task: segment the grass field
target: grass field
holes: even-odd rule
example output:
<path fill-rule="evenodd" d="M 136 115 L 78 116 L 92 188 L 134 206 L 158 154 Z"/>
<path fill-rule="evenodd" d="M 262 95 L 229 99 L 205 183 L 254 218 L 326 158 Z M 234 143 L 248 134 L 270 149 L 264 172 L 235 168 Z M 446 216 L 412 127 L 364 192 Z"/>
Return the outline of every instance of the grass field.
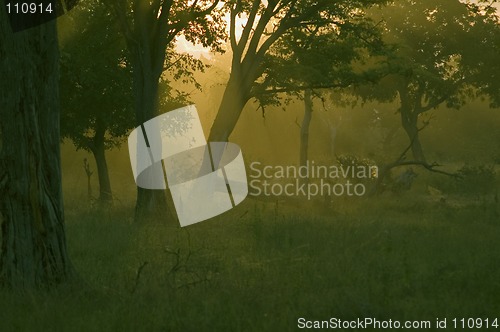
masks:
<path fill-rule="evenodd" d="M 212 220 L 183 229 L 160 221 L 139 225 L 132 222 L 133 208 L 119 205 L 107 212 L 75 206 L 67 209 L 67 234 L 70 257 L 85 286 L 63 289 L 50 295 L 36 294 L 27 297 L 3 292 L 0 301 L 0 331 L 284 331 L 297 329 L 297 320 L 301 317 L 311 320 L 325 320 L 335 317 L 343 320 L 371 317 L 381 320 L 429 320 L 434 322 L 436 318 L 500 318 L 500 204 L 489 198 L 460 206 L 414 198 L 409 194 L 396 196 L 390 195 L 353 201 L 343 200 L 327 206 L 311 202 L 296 208 L 292 201 L 269 202 L 247 199 L 240 207 Z"/>

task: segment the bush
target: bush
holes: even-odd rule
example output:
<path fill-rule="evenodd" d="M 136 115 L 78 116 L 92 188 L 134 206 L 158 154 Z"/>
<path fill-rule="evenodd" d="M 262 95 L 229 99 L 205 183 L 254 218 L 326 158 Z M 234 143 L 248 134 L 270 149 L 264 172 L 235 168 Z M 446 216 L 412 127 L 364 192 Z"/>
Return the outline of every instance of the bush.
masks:
<path fill-rule="evenodd" d="M 488 194 L 493 192 L 496 188 L 496 174 L 493 165 L 483 165 L 473 166 L 466 164 L 457 172 L 460 177 L 455 183 L 455 188 L 458 193 L 469 194 Z"/>
<path fill-rule="evenodd" d="M 378 172 L 375 174 L 373 171 L 372 167 L 377 166 L 377 165 L 374 161 L 367 158 L 359 157 L 355 155 L 345 154 L 347 155 L 341 155 L 336 157 L 338 164 L 342 167 L 352 167 L 356 169 L 363 168 L 372 172 L 369 179 L 360 179 L 355 177 L 353 178 L 351 173 L 347 174 L 347 178 L 349 178 L 352 182 L 357 183 L 361 183 L 370 182 L 374 179 L 378 177 Z"/>

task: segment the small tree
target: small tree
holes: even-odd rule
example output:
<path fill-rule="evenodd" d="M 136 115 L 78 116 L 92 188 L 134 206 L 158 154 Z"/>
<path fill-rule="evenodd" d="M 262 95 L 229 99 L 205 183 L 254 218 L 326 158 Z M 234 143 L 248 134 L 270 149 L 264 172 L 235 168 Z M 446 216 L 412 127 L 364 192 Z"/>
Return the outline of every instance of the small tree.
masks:
<path fill-rule="evenodd" d="M 99 201 L 104 204 L 112 203 L 112 192 L 105 152 L 107 150 L 121 145 L 130 129 L 134 127 L 134 120 L 131 75 L 125 55 L 125 44 L 122 39 L 118 37 L 119 28 L 103 5 L 96 2 L 87 2 L 74 10 L 68 19 L 78 21 L 78 38 L 69 39 L 61 48 L 61 97 L 62 107 L 61 130 L 62 137 L 71 139 L 77 149 L 82 149 L 92 153 L 96 162 L 99 184 Z M 64 29 L 76 32 L 76 27 L 71 28 L 67 24 Z"/>

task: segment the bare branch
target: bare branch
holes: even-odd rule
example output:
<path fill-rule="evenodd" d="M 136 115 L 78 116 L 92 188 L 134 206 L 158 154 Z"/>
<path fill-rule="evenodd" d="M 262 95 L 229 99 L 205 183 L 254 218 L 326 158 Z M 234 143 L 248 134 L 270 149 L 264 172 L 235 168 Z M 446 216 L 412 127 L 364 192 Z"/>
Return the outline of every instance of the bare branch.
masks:
<path fill-rule="evenodd" d="M 239 55 L 240 59 L 243 51 L 247 43 L 255 21 L 261 1 L 262 0 L 254 0 L 252 4 L 252 7 L 249 14 L 247 22 L 242 32 L 239 43 L 238 44 L 241 52 Z"/>
<path fill-rule="evenodd" d="M 230 35 L 230 39 L 231 47 L 233 51 L 233 53 L 237 53 L 236 52 L 240 53 L 238 47 L 238 43 L 236 39 L 236 18 L 238 11 L 237 6 L 230 9 L 230 30 L 229 28 Z"/>
<path fill-rule="evenodd" d="M 270 21 L 273 16 L 273 14 L 276 4 L 272 5 L 269 1 L 267 6 L 264 12 L 260 17 L 257 25 L 253 33 L 248 46 L 247 55 L 257 53 L 257 49 L 267 25 Z"/>
<path fill-rule="evenodd" d="M 462 178 L 461 174 L 447 172 L 445 171 L 435 169 L 435 167 L 438 167 L 443 166 L 437 163 L 428 164 L 430 163 L 426 163 L 428 162 L 412 160 L 414 161 L 400 161 L 396 163 L 393 163 L 387 166 L 389 170 L 390 169 L 398 167 L 405 166 L 414 165 L 421 166 L 430 171 L 433 172 L 445 175 L 456 178 Z"/>
<path fill-rule="evenodd" d="M 325 89 L 340 88 L 344 88 L 350 86 L 353 82 L 346 81 L 342 83 L 322 84 L 317 84 L 305 85 L 285 87 L 279 88 L 275 88 L 267 89 L 258 93 L 260 95 L 276 94 L 281 93 L 297 92 L 304 91 L 310 89 Z"/>

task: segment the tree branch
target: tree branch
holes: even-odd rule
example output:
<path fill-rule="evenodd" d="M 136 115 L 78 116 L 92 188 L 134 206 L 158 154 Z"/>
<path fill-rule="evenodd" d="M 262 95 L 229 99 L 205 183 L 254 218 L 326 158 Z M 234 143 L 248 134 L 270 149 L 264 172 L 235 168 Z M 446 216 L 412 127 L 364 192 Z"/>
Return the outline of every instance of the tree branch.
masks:
<path fill-rule="evenodd" d="M 160 16 L 156 21 L 156 28 L 154 40 L 155 42 L 154 51 L 156 56 L 163 60 L 160 62 L 158 62 L 158 66 L 161 66 L 162 68 L 156 68 L 156 73 L 162 70 L 164 61 L 166 48 L 173 38 L 167 38 L 171 27 L 169 22 L 170 18 L 170 12 L 172 7 L 173 1 L 171 0 L 164 0 L 161 6 L 161 12 Z"/>
<path fill-rule="evenodd" d="M 126 9 L 122 7 L 125 5 L 120 1 L 114 1 L 114 4 L 109 4 L 108 2 L 104 2 L 108 8 L 110 8 L 118 22 L 122 33 L 124 36 L 128 49 L 132 52 L 137 45 L 138 47 L 138 41 L 135 39 L 134 34 L 127 19 Z"/>
<path fill-rule="evenodd" d="M 450 92 L 445 94 L 440 98 L 432 102 L 430 102 L 425 106 L 420 109 L 418 113 L 419 114 L 426 112 L 439 106 L 440 104 L 444 102 L 449 98 L 450 98 L 452 94 L 451 91 L 457 90 L 461 84 L 465 83 L 468 81 L 464 78 L 461 79 L 456 81 L 450 88 Z"/>
<path fill-rule="evenodd" d="M 421 166 L 430 171 L 433 172 L 445 175 L 456 178 L 462 178 L 462 176 L 456 173 L 452 173 L 440 170 L 435 169 L 435 167 L 438 167 L 443 166 L 437 163 L 430 164 L 426 162 L 422 161 L 411 160 L 413 161 L 401 161 L 390 164 L 387 166 L 387 170 L 398 167 L 403 166 L 416 165 Z"/>
<path fill-rule="evenodd" d="M 253 33 L 248 47 L 247 54 L 256 54 L 258 46 L 261 41 L 261 39 L 267 25 L 273 16 L 274 9 L 276 4 L 272 5 L 269 1 L 267 6 L 264 12 L 261 16 L 255 29 Z"/>
<path fill-rule="evenodd" d="M 449 95 L 445 95 L 431 103 L 430 101 L 426 106 L 421 107 L 418 111 L 418 114 L 424 113 L 439 106 L 440 104 L 444 102 L 450 97 Z"/>
<path fill-rule="evenodd" d="M 182 54 L 174 61 L 169 62 L 167 66 L 166 64 L 163 68 L 164 71 L 168 70 L 173 67 L 178 63 L 183 60 L 186 56 L 186 54 Z"/>
<path fill-rule="evenodd" d="M 435 167 L 443 166 L 435 162 L 430 164 L 425 161 L 419 161 L 417 160 L 405 161 L 406 155 L 411 148 L 419 132 L 426 128 L 429 124 L 429 121 L 422 126 L 412 138 L 410 143 L 393 163 L 388 164 L 383 167 L 375 184 L 371 191 L 371 195 L 377 193 L 383 181 L 391 169 L 398 167 L 404 166 L 408 166 L 412 165 L 421 166 L 428 170 L 428 171 L 441 174 L 460 179 L 462 177 L 460 174 L 447 172 L 445 171 L 435 169 Z"/>
<path fill-rule="evenodd" d="M 350 86 L 353 82 L 347 82 L 343 83 L 321 84 L 302 85 L 278 88 L 267 89 L 255 95 L 266 95 L 271 94 L 284 93 L 304 91 L 310 89 L 325 89 L 340 88 L 344 88 Z"/>
<path fill-rule="evenodd" d="M 238 8 L 237 10 L 238 5 L 236 5 L 236 7 L 231 8 L 230 11 L 230 20 L 229 25 L 230 23 L 229 35 L 231 47 L 233 51 L 234 54 L 241 54 L 238 45 L 238 43 L 236 39 L 236 17 L 238 12 Z"/>
<path fill-rule="evenodd" d="M 262 0 L 254 0 L 252 4 L 252 7 L 246 24 L 242 32 L 238 45 L 240 49 L 239 58 L 241 58 L 241 55 L 248 41 L 251 32 L 253 28 L 258 11 L 261 1 Z"/>
<path fill-rule="evenodd" d="M 220 0 L 214 0 L 214 2 L 208 7 L 207 8 L 197 12 L 195 12 L 195 15 L 198 17 L 204 16 L 210 14 L 216 7 L 219 4 Z M 192 7 L 193 8 L 195 8 L 194 4 Z M 196 5 L 197 0 L 195 2 Z"/>

